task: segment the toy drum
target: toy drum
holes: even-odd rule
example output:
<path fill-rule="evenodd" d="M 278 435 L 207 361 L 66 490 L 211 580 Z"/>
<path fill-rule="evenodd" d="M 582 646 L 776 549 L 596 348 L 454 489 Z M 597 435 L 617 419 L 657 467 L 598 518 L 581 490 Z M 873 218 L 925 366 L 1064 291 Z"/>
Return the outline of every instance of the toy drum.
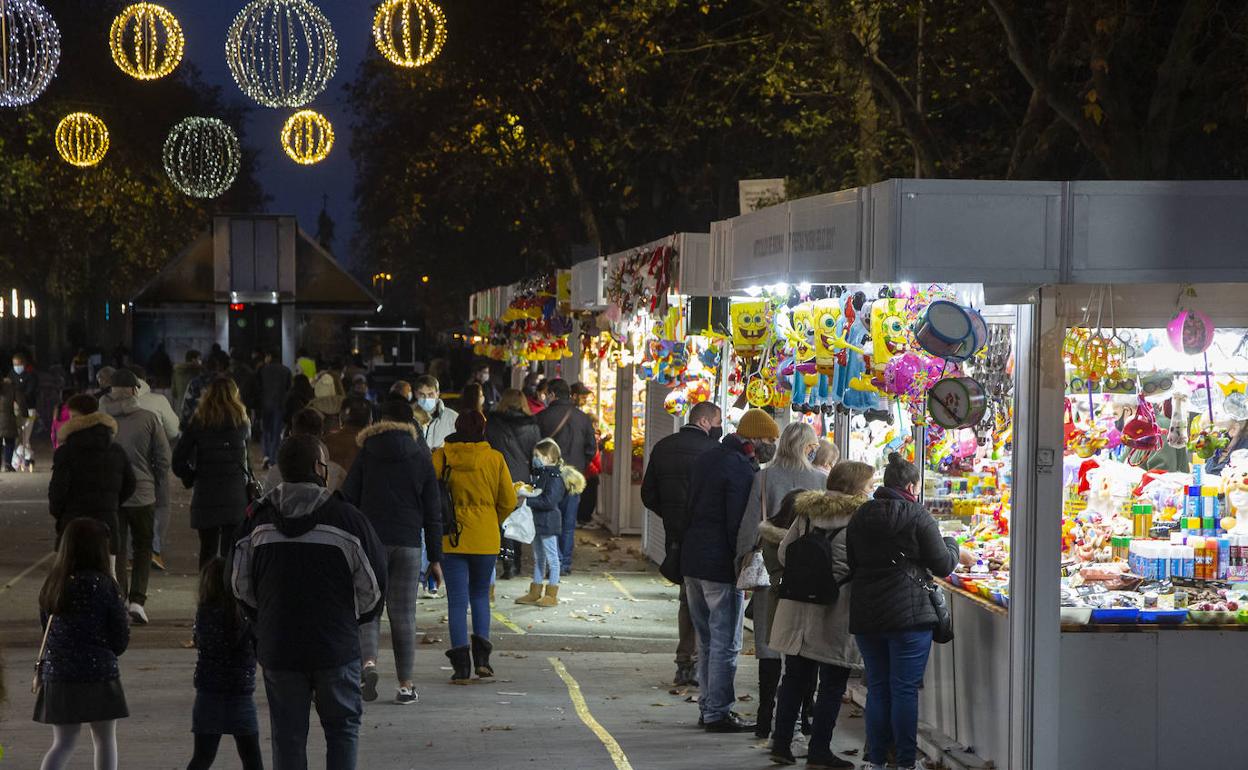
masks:
<path fill-rule="evenodd" d="M 959 352 L 960 357 L 952 360 L 958 361 L 969 359 L 981 350 L 987 343 L 989 335 L 988 327 L 981 313 L 973 308 L 966 308 L 971 325 L 971 334 L 964 342 L 963 348 Z"/>
<path fill-rule="evenodd" d="M 926 309 L 915 330 L 916 340 L 922 349 L 935 356 L 950 359 L 958 355 L 963 348 L 966 341 L 973 333 L 971 316 L 966 309 L 952 302 L 940 300 L 931 303 Z"/>
<path fill-rule="evenodd" d="M 988 407 L 988 399 L 986 389 L 979 381 L 968 377 L 952 377 L 938 381 L 930 390 L 928 396 L 928 411 L 935 423 L 943 428 L 952 429 L 972 427 L 980 423 L 985 417 Z"/>

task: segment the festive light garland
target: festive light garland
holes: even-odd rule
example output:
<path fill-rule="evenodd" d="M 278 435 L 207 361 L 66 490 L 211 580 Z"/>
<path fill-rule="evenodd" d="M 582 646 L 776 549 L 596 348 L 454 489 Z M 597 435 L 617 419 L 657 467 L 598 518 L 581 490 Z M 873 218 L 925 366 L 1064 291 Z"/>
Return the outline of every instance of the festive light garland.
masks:
<path fill-rule="evenodd" d="M 15 107 L 30 104 L 45 90 L 55 75 L 61 54 L 59 29 L 48 10 L 34 0 L 0 0 L 0 107 Z"/>
<path fill-rule="evenodd" d="M 214 198 L 225 192 L 232 184 L 239 170 L 241 159 L 241 148 L 237 136 L 227 124 L 217 118 L 189 117 L 172 127 L 164 146 L 163 159 L 165 170 L 173 184 L 186 195 L 199 198 Z"/>
<path fill-rule="evenodd" d="M 334 133 L 331 122 L 322 115 L 312 110 L 302 110 L 292 115 L 284 124 L 281 135 L 282 146 L 287 155 L 296 162 L 305 165 L 317 164 L 328 156 L 334 144 Z"/>
<path fill-rule="evenodd" d="M 103 120 L 92 114 L 84 112 L 74 112 L 61 119 L 56 129 L 54 138 L 58 152 L 67 163 L 80 167 L 90 167 L 96 165 L 103 159 L 109 148 L 109 133 Z"/>
<path fill-rule="evenodd" d="M 127 7 L 113 21 L 110 32 L 109 43 L 113 60 L 124 73 L 140 80 L 151 80 L 163 77 L 171 73 L 182 60 L 185 40 L 180 24 L 174 15 L 162 6 L 146 2 L 141 2 Z"/>
<path fill-rule="evenodd" d="M 254 0 L 241 10 L 230 27 L 226 44 L 227 63 L 239 88 L 248 96 L 264 106 L 276 108 L 304 106 L 325 90 L 337 67 L 337 41 L 330 22 L 316 6 L 306 0 Z"/>
<path fill-rule="evenodd" d="M 374 19 L 373 32 L 376 47 L 383 56 L 395 65 L 411 68 L 419 67 L 429 63 L 439 55 L 445 43 L 447 34 L 445 16 L 441 8 L 430 0 L 386 0 L 378 8 Z M 417 34 L 413 37 L 413 16 L 418 27 Z"/>

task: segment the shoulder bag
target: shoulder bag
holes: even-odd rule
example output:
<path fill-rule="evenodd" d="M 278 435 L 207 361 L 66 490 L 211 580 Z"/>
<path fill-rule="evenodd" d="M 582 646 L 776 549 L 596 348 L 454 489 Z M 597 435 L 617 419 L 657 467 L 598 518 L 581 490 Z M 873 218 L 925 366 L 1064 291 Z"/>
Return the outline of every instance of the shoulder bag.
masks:
<path fill-rule="evenodd" d="M 462 531 L 458 522 L 451 487 L 451 479 L 452 467 L 444 452 L 443 459 L 443 469 L 439 479 L 439 490 L 441 499 L 443 534 L 448 537 L 451 547 L 458 547 Z"/>
<path fill-rule="evenodd" d="M 34 673 L 31 686 L 31 690 L 32 694 L 39 694 L 43 686 L 42 677 L 42 673 L 46 659 L 46 652 L 50 629 L 56 616 L 50 615 L 45 629 L 36 661 L 34 665 Z"/>
<path fill-rule="evenodd" d="M 926 594 L 937 618 L 937 622 L 933 630 L 933 641 L 938 644 L 945 644 L 953 641 L 954 635 L 951 613 L 945 592 L 931 581 L 918 578 L 906 569 L 904 565 L 893 559 L 892 563 L 910 580 L 920 587 Z M 903 561 L 909 560 L 904 553 L 898 551 Z"/>
<path fill-rule="evenodd" d="M 770 587 L 770 576 L 766 566 L 758 537 L 750 554 L 745 557 L 735 586 L 739 590 L 758 590 Z M 767 520 L 767 507 L 766 470 L 761 472 L 761 516 L 760 523 Z"/>

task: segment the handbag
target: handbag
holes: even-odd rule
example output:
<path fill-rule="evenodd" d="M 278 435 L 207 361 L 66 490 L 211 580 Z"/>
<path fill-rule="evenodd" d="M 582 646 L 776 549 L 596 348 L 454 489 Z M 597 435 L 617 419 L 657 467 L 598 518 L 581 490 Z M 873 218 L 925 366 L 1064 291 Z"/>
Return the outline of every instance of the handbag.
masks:
<path fill-rule="evenodd" d="M 737 590 L 758 590 L 770 587 L 770 576 L 758 540 L 751 552 L 745 559 L 737 578 L 736 585 Z M 760 523 L 767 520 L 766 471 L 762 471 L 761 506 L 761 516 Z"/>
<path fill-rule="evenodd" d="M 265 491 L 263 485 L 255 476 L 251 469 L 247 464 L 243 464 L 243 468 L 245 476 L 245 489 L 249 505 L 264 496 Z"/>
<path fill-rule="evenodd" d="M 46 650 L 50 629 L 55 618 L 55 615 L 51 615 L 48 620 L 34 667 L 34 673 L 31 686 L 31 690 L 32 694 L 39 694 L 43 686 L 42 677 L 42 672 L 46 658 Z"/>
<path fill-rule="evenodd" d="M 916 577 L 894 559 L 893 564 L 909 579 L 925 591 L 937 618 L 937 623 L 933 630 L 933 643 L 944 644 L 951 642 L 954 637 L 952 618 L 946 594 L 940 587 L 931 582 Z M 903 560 L 907 559 L 904 553 L 899 552 Z"/>

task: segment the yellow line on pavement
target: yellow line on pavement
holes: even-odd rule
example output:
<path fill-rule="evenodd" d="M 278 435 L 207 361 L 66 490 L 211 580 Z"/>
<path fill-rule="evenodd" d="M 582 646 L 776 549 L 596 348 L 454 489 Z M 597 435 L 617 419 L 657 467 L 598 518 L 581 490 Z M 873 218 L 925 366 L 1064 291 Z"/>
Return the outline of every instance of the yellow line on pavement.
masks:
<path fill-rule="evenodd" d="M 523 629 L 498 610 L 492 610 L 492 614 L 495 619 L 516 634 L 523 635 L 526 633 Z"/>
<path fill-rule="evenodd" d="M 603 574 L 608 580 L 618 591 L 622 593 L 627 600 L 635 602 L 639 601 L 615 576 L 610 573 L 604 572 Z"/>
<path fill-rule="evenodd" d="M 46 562 L 55 556 L 55 552 L 49 552 L 36 562 L 28 567 L 1 587 L 0 588 L 0 593 L 9 590 L 25 577 L 34 571 Z"/>
<path fill-rule="evenodd" d="M 567 687 L 576 712 L 583 723 L 591 730 L 604 746 L 618 770 L 633 770 L 631 765 L 620 745 L 608 731 L 594 718 L 587 705 L 579 684 L 571 675 L 560 659 L 553 657 L 548 659 L 557 674 L 564 682 Z"/>

